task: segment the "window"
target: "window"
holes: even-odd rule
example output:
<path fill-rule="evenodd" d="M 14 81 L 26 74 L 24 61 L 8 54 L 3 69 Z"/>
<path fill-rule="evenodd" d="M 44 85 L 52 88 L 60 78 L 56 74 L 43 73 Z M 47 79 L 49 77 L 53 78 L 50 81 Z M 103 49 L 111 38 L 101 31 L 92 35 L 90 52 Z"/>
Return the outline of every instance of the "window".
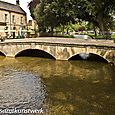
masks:
<path fill-rule="evenodd" d="M 15 21 L 15 16 L 13 14 L 12 19 L 12 23 L 16 22 Z"/>
<path fill-rule="evenodd" d="M 5 14 L 5 22 L 7 22 L 7 16 L 9 15 Z"/>
<path fill-rule="evenodd" d="M 21 24 L 23 24 L 23 17 L 21 17 Z"/>

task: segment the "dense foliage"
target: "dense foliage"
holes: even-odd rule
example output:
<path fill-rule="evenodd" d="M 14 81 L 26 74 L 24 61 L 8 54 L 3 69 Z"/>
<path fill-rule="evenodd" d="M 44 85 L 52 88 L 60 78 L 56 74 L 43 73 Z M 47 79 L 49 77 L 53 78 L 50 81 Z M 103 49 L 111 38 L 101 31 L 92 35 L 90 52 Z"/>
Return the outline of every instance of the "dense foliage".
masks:
<path fill-rule="evenodd" d="M 29 8 L 32 16 L 37 22 L 39 26 L 39 30 L 42 31 L 51 30 L 49 31 L 53 33 L 53 29 L 56 27 L 58 27 L 68 25 L 68 23 L 74 23 L 78 21 L 87 21 L 93 25 L 94 31 L 96 27 L 97 28 L 99 29 L 102 35 L 103 35 L 109 31 L 114 27 L 113 18 L 113 16 L 115 12 L 115 1 L 113 0 L 32 0 L 29 4 Z"/>

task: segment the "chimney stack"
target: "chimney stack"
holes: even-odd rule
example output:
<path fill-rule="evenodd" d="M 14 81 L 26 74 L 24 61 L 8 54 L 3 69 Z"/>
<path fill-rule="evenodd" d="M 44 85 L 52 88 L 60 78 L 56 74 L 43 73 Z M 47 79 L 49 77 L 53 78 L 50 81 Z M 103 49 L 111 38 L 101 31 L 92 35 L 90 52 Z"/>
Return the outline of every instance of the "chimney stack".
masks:
<path fill-rule="evenodd" d="M 16 5 L 19 5 L 20 7 L 20 3 L 19 0 L 16 0 Z"/>

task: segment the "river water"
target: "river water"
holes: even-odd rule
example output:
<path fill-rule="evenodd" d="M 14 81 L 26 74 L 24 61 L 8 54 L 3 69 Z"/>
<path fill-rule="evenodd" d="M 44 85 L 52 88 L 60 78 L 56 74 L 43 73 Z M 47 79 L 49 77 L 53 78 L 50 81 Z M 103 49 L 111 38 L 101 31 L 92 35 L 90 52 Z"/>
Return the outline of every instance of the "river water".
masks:
<path fill-rule="evenodd" d="M 107 64 L 99 62 L 76 61 L 56 61 L 51 59 L 47 59 L 35 57 L 17 57 L 16 59 L 10 58 L 6 58 L 1 56 L 0 59 L 0 109 L 11 108 L 15 108 L 22 109 L 20 108 L 38 109 L 43 108 L 44 115 L 115 115 L 115 68 L 111 67 Z"/>

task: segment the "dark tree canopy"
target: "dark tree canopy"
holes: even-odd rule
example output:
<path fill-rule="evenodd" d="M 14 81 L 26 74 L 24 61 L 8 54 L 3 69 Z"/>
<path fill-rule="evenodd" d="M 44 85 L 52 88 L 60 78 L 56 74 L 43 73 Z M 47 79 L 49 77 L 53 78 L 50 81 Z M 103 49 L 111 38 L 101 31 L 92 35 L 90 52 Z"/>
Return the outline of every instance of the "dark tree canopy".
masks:
<path fill-rule="evenodd" d="M 105 34 L 105 30 L 107 32 L 114 26 L 113 21 L 113 17 L 112 17 L 115 13 L 115 1 L 113 0 L 33 0 L 29 3 L 29 7 L 31 14 L 31 15 L 37 22 L 41 31 L 45 31 L 47 28 L 51 28 L 51 31 L 53 31 L 53 28 L 58 27 L 62 25 L 66 25 L 70 22 L 75 23 L 76 19 L 78 20 L 82 20 L 87 21 L 93 24 L 94 26 L 99 28 L 102 34 Z"/>

